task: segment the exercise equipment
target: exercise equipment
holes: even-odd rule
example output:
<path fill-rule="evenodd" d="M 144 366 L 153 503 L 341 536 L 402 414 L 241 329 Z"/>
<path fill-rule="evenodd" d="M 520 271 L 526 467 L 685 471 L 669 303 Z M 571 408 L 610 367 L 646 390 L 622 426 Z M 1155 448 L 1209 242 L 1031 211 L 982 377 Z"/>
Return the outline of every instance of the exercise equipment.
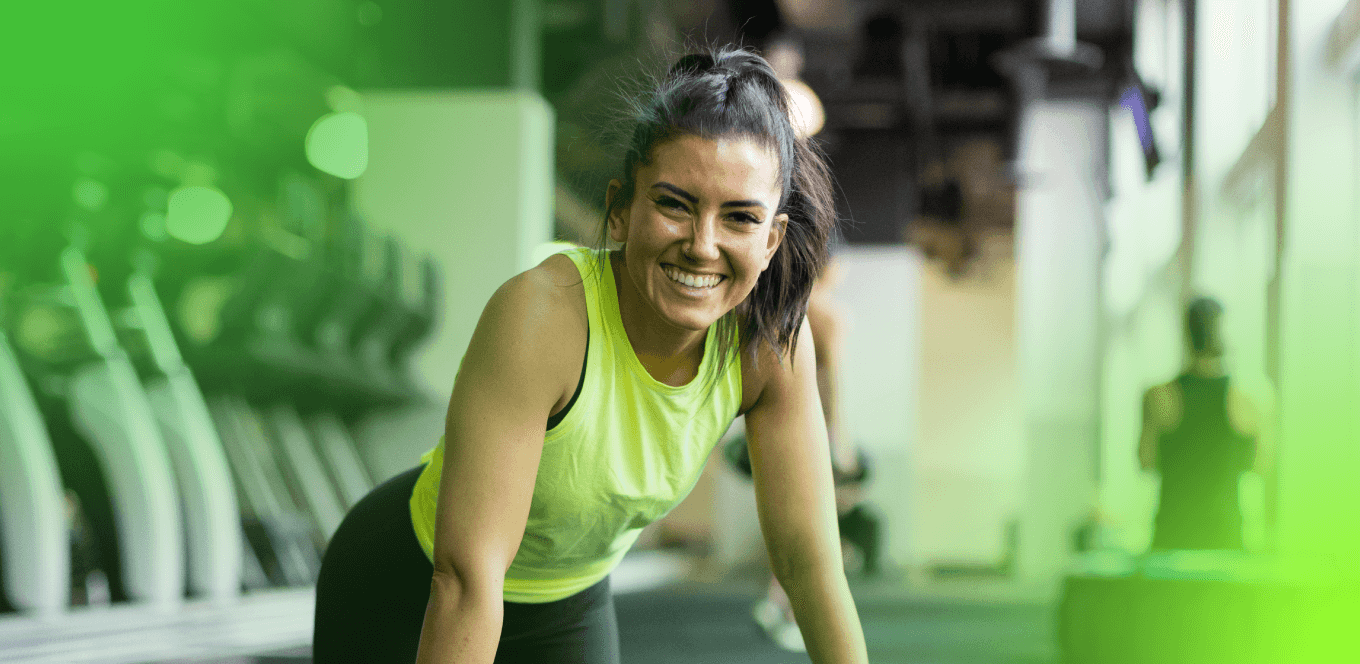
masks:
<path fill-rule="evenodd" d="M 272 405 L 263 413 L 275 436 L 274 440 L 283 453 L 283 466 L 291 476 L 291 485 L 297 488 L 312 520 L 319 532 L 323 543 L 328 541 L 338 527 L 345 514 L 345 510 L 317 453 L 311 438 L 311 434 L 294 407 L 286 403 L 280 402 Z"/>
<path fill-rule="evenodd" d="M 331 412 L 325 411 L 313 415 L 308 422 L 313 439 L 317 443 L 321 457 L 325 462 L 344 501 L 346 510 L 352 506 L 373 488 L 374 484 L 358 453 L 351 433 L 338 416 Z"/>
<path fill-rule="evenodd" d="M 97 360 L 75 307 L 70 287 L 60 283 L 57 261 L 49 253 L 41 271 L 14 270 L 7 274 L 14 286 L 6 299 L 6 329 L 17 371 L 7 383 L 9 395 L 28 393 L 15 408 L 0 413 L 0 417 L 20 426 L 36 454 L 52 458 L 57 475 L 53 508 L 40 512 L 47 526 L 57 530 L 58 554 L 50 563 L 64 573 L 61 605 L 128 600 L 115 508 L 106 469 L 93 445 L 75 430 L 69 405 L 71 375 L 75 370 Z M 7 573 L 16 574 L 22 558 L 9 561 Z M 33 515 L 22 513 L 6 517 L 16 523 Z M 25 405 L 32 405 L 32 421 L 24 422 Z M 24 503 L 7 503 L 17 507 Z"/>
<path fill-rule="evenodd" d="M 241 582 L 243 560 L 239 553 L 243 545 L 237 500 L 224 451 L 204 398 L 191 371 L 184 363 L 150 276 L 139 271 L 128 280 L 127 289 L 131 306 L 128 312 L 144 333 L 148 350 L 161 374 L 147 379 L 146 392 L 176 471 L 178 485 L 183 499 L 187 544 L 188 580 L 191 592 L 219 599 L 231 598 L 238 593 Z"/>
<path fill-rule="evenodd" d="M 116 509 L 127 594 L 133 598 L 160 604 L 174 604 L 182 598 L 184 568 L 180 506 L 171 465 L 147 396 L 124 349 L 119 345 L 111 322 L 92 281 L 89 266 L 81 250 L 69 246 L 60 257 L 62 270 L 71 288 L 83 326 L 99 359 L 75 370 L 69 388 L 69 406 L 74 426 L 94 445 L 106 470 Z"/>
<path fill-rule="evenodd" d="M 3 252 L 0 320 L 0 541 L 6 596 L 19 610 L 55 613 L 85 594 L 172 608 L 188 596 L 231 602 L 242 589 L 310 585 L 316 577 L 326 542 L 345 514 L 374 484 L 348 428 L 373 408 L 399 407 L 417 394 L 407 368 L 410 352 L 430 330 L 439 300 L 434 263 L 409 258 L 398 240 L 371 232 L 358 216 L 339 212 L 341 193 L 313 176 L 284 174 L 273 201 L 233 217 L 234 230 L 197 246 L 155 232 L 154 212 L 176 185 L 137 168 L 109 167 L 104 159 L 99 181 L 80 186 L 109 193 L 102 200 L 68 215 L 62 223 L 25 222 L 16 227 L 18 245 Z M 84 512 L 78 568 L 72 561 L 72 510 Z M 51 220 L 72 201 L 53 197 L 34 219 Z"/>
<path fill-rule="evenodd" d="M 306 585 L 314 581 L 320 563 L 310 521 L 298 507 L 284 479 L 257 415 L 240 395 L 222 394 L 209 397 L 209 409 L 215 421 L 231 465 L 242 508 L 242 524 L 250 550 L 269 585 Z"/>
<path fill-rule="evenodd" d="M 16 608 L 50 616 L 62 610 L 70 600 L 70 563 L 62 485 L 47 428 L 4 330 L 0 328 L 0 537 L 4 552 L 3 576 L 7 600 Z"/>

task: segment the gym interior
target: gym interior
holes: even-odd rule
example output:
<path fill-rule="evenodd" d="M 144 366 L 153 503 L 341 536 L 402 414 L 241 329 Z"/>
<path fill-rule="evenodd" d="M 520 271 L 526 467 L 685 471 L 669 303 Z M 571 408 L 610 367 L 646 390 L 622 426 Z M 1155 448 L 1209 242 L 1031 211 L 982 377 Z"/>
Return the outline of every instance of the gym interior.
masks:
<path fill-rule="evenodd" d="M 859 496 L 873 537 L 846 533 L 846 570 L 873 663 L 1065 664 L 1360 661 L 1354 627 L 1360 612 L 1360 172 L 1360 0 L 466 0 L 88 1 L 8 5 L 0 43 L 0 579 L 0 662 L 309 662 L 316 577 L 327 541 L 351 506 L 381 481 L 411 468 L 442 433 L 451 383 L 483 306 L 499 285 L 568 245 L 596 246 L 628 88 L 691 47 L 737 42 L 767 55 L 832 165 L 841 219 L 832 297 L 846 321 L 838 384 L 841 432 L 868 460 Z M 688 498 L 645 532 L 611 578 L 625 663 L 808 662 L 753 616 L 770 578 L 751 484 L 723 454 L 741 421 L 714 451 Z M 1145 390 L 1184 368 L 1184 303 L 1203 295 L 1221 302 L 1224 361 L 1236 384 L 1259 405 L 1258 464 L 1240 476 L 1241 550 L 1151 550 L 1160 476 L 1139 466 Z"/>

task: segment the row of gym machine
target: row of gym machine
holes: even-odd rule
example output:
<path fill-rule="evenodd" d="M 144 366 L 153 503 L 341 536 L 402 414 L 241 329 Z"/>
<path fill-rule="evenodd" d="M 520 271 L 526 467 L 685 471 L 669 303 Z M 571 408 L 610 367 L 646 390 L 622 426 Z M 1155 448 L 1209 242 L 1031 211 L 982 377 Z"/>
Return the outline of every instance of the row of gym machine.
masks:
<path fill-rule="evenodd" d="M 377 234 L 349 209 L 344 182 L 320 173 L 285 172 L 263 195 L 222 187 L 187 160 L 163 153 L 124 160 L 83 154 L 67 180 L 0 210 L 0 432 L 0 612 L 58 616 L 72 606 L 128 602 L 166 608 L 191 600 L 227 601 L 259 589 L 308 586 L 315 581 L 326 542 L 350 507 L 378 481 L 356 444 L 353 429 L 365 416 L 425 399 L 410 371 L 411 352 L 429 335 L 442 301 L 439 271 L 431 259 L 411 254 L 398 239 Z"/>

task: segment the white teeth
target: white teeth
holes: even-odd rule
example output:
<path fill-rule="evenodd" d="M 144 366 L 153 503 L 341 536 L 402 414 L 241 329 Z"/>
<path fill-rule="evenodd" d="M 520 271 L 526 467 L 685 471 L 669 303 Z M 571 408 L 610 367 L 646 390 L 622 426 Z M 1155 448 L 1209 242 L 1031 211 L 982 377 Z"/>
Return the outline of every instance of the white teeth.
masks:
<path fill-rule="evenodd" d="M 693 288 L 709 288 L 714 286 L 722 279 L 721 275 L 696 275 L 688 273 L 673 267 L 667 266 L 664 270 L 665 274 L 672 280 Z"/>

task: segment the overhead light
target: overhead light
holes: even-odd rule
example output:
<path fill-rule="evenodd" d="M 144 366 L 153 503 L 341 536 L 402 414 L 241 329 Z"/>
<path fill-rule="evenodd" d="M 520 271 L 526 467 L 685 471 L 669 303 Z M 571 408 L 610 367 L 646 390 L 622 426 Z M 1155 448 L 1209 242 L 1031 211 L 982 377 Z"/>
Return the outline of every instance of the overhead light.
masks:
<path fill-rule="evenodd" d="M 308 161 L 319 170 L 344 179 L 354 179 L 363 174 L 368 164 L 368 130 L 366 120 L 356 112 L 344 111 L 324 115 L 312 125 L 306 137 L 305 150 Z"/>
<path fill-rule="evenodd" d="M 229 198 L 217 188 L 208 186 L 185 186 L 177 189 L 170 194 L 167 200 L 167 209 L 164 222 L 166 234 L 189 244 L 204 244 L 214 241 L 222 235 L 231 217 L 233 208 Z"/>
<path fill-rule="evenodd" d="M 820 132 L 825 123 L 825 111 L 816 93 L 805 83 L 801 79 L 792 78 L 780 80 L 788 94 L 791 102 L 790 113 L 790 120 L 795 130 L 800 137 L 810 137 Z"/>

